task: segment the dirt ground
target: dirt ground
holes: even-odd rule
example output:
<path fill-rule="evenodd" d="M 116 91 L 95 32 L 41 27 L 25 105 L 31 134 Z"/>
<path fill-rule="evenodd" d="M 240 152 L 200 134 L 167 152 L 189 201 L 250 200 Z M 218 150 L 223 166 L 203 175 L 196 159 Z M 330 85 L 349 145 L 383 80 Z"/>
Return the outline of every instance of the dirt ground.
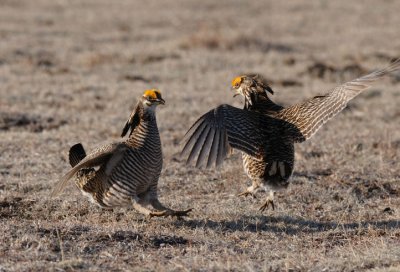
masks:
<path fill-rule="evenodd" d="M 396 1 L 275 1 L 126 1 L 0 0 L 0 229 L 0 271 L 73 271 L 77 270 L 100 271 L 187 271 L 231 270 L 236 271 L 400 271 L 400 73 L 383 80 L 351 102 L 347 109 L 326 125 L 309 141 L 296 146 L 296 168 L 288 189 L 278 194 L 275 211 L 257 211 L 265 195 L 260 193 L 256 199 L 236 197 L 250 184 L 242 169 L 240 153 L 236 153 L 218 170 L 201 170 L 185 166 L 177 155 L 181 148 L 179 142 L 192 122 L 209 109 L 225 102 L 242 108 L 242 99 L 231 97 L 230 80 L 244 73 L 259 73 L 266 77 L 275 91 L 274 100 L 286 106 L 322 93 L 339 84 L 386 65 L 393 59 L 400 57 L 400 2 Z M 69 169 L 67 153 L 70 146 L 81 141 L 88 150 L 102 142 L 117 140 L 136 98 L 147 88 L 160 88 L 167 103 L 157 113 L 165 160 L 159 187 L 162 202 L 175 209 L 194 208 L 192 215 L 184 220 L 169 218 L 148 219 L 129 208 L 103 210 L 88 202 L 72 184 L 59 198 L 49 199 L 49 193 L 58 178 Z"/>

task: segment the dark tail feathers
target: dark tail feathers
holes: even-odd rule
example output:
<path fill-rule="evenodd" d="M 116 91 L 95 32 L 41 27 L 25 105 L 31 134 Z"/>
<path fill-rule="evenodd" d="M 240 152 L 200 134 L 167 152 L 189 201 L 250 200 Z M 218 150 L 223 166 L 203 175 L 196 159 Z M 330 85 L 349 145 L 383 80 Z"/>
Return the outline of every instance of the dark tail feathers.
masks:
<path fill-rule="evenodd" d="M 86 157 L 86 153 L 81 143 L 77 143 L 70 148 L 69 153 L 69 161 L 71 166 L 73 167 L 77 165 L 80 161 Z"/>

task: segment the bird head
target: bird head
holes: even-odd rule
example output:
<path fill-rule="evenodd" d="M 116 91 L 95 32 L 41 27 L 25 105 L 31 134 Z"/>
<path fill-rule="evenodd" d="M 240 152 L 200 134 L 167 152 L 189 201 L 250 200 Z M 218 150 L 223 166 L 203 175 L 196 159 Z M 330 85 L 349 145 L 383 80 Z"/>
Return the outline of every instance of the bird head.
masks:
<path fill-rule="evenodd" d="M 233 79 L 231 84 L 232 88 L 235 92 L 234 97 L 241 94 L 245 98 L 245 102 L 252 105 L 254 101 L 253 101 L 252 97 L 256 97 L 259 95 L 265 95 L 269 92 L 273 94 L 272 90 L 261 76 L 257 75 L 242 75 L 244 76 L 239 76 Z"/>
<path fill-rule="evenodd" d="M 234 96 L 235 98 L 237 95 L 241 95 L 245 96 L 243 91 L 243 87 L 248 84 L 246 84 L 244 82 L 246 78 L 246 82 L 247 80 L 246 76 L 240 76 L 236 77 L 232 80 L 231 85 L 232 89 L 235 91 Z M 248 83 L 247 81 L 246 83 Z"/>
<path fill-rule="evenodd" d="M 121 137 L 124 137 L 130 129 L 129 135 L 131 135 L 136 126 L 141 122 L 141 118 L 145 116 L 155 116 L 155 109 L 157 105 L 161 104 L 165 104 L 165 100 L 161 96 L 160 90 L 156 89 L 151 89 L 144 91 L 143 95 L 142 95 L 131 113 L 131 114 L 124 127 L 122 132 Z"/>
<path fill-rule="evenodd" d="M 156 89 L 151 89 L 144 91 L 144 92 L 141 100 L 145 109 L 147 108 L 154 109 L 157 105 L 161 104 L 163 105 L 165 104 L 165 100 L 162 98 L 160 90 Z"/>

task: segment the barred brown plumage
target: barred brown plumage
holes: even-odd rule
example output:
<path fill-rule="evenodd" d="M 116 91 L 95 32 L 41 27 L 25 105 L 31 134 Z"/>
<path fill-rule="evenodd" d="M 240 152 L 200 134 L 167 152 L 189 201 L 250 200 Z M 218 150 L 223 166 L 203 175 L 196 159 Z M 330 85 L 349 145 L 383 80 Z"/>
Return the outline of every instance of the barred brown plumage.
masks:
<path fill-rule="evenodd" d="M 260 76 L 255 75 L 239 76 L 232 81 L 232 87 L 236 92 L 234 96 L 241 95 L 245 98 L 244 109 L 239 109 L 225 104 L 221 105 L 201 116 L 187 132 L 184 139 L 185 143 L 181 155 L 188 154 L 187 164 L 191 162 L 197 157 L 196 166 L 201 168 L 207 160 L 207 168 L 213 165 L 219 166 L 228 155 L 232 148 L 242 151 L 245 172 L 252 181 L 252 185 L 239 195 L 254 195 L 260 188 L 270 193 L 266 201 L 260 208 L 263 212 L 270 204 L 274 208 L 273 198 L 276 190 L 286 188 L 294 166 L 294 143 L 304 141 L 312 137 L 321 126 L 346 107 L 348 102 L 363 91 L 370 87 L 371 83 L 400 68 L 400 58 L 385 68 L 371 73 L 341 85 L 321 96 L 316 96 L 304 102 L 285 108 L 276 104 L 268 97 L 268 93 L 274 94 L 272 90 Z"/>
<path fill-rule="evenodd" d="M 129 137 L 125 141 L 112 143 L 102 146 L 86 156 L 85 150 L 80 143 L 71 147 L 69 154 L 70 163 L 73 168 L 61 178 L 52 192 L 52 196 L 59 194 L 67 184 L 68 180 L 75 176 L 77 187 L 95 203 L 102 207 L 111 208 L 111 207 L 132 205 L 137 211 L 150 216 L 186 216 L 191 209 L 183 211 L 175 211 L 166 207 L 158 201 L 157 187 L 163 163 L 160 137 L 157 125 L 155 111 L 156 106 L 164 103 L 159 90 L 153 89 L 144 92 L 131 114 L 124 128 L 121 136 L 124 137 L 130 129 Z M 148 203 L 157 211 L 152 211 L 147 208 Z"/>

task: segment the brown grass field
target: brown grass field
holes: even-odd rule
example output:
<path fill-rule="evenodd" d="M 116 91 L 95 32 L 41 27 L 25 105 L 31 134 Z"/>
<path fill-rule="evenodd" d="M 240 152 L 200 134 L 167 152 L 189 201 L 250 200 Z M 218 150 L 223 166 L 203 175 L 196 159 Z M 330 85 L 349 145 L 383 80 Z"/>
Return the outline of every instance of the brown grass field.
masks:
<path fill-rule="evenodd" d="M 128 1 L 0 0 L 0 271 L 188 271 L 400 271 L 400 73 L 381 81 L 352 101 L 344 111 L 321 129 L 311 140 L 296 146 L 296 168 L 288 189 L 278 193 L 275 210 L 257 211 L 266 194 L 260 193 L 256 199 L 236 197 L 250 184 L 242 169 L 240 153 L 235 152 L 219 170 L 199 170 L 184 164 L 177 154 L 181 147 L 179 143 L 187 129 L 202 113 L 224 102 L 242 108 L 243 99 L 231 97 L 230 82 L 235 76 L 245 73 L 260 73 L 266 77 L 275 91 L 274 100 L 286 106 L 324 92 L 341 83 L 387 65 L 392 59 L 400 57 L 400 1 L 373 1 L 275 1 Z M 130 208 L 103 210 L 88 202 L 72 184 L 59 198 L 49 199 L 49 193 L 58 178 L 69 169 L 67 154 L 71 145 L 81 141 L 88 150 L 105 141 L 117 140 L 136 98 L 147 88 L 160 88 L 167 103 L 157 113 L 164 153 L 164 167 L 159 183 L 161 201 L 175 209 L 194 208 L 191 216 L 182 220 L 171 218 L 146 218 Z"/>

